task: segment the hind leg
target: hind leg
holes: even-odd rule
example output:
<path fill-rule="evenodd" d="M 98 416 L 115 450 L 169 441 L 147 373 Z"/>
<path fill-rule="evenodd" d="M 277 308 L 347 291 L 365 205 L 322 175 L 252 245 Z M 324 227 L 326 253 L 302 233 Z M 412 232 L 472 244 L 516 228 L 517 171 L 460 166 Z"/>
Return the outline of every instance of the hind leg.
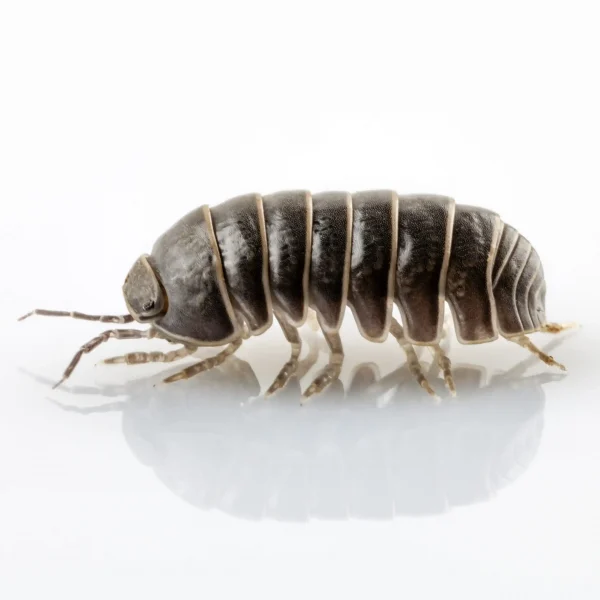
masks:
<path fill-rule="evenodd" d="M 577 325 L 574 321 L 570 323 L 566 323 L 562 324 L 556 323 L 547 323 L 540 328 L 540 332 L 556 334 L 566 330 L 571 329 L 577 327 Z"/>
<path fill-rule="evenodd" d="M 506 337 L 507 340 L 515 343 L 528 350 L 549 366 L 554 366 L 566 372 L 566 367 L 560 363 L 556 362 L 553 357 L 545 353 L 532 343 L 530 339 L 525 335 L 518 335 L 516 336 Z"/>

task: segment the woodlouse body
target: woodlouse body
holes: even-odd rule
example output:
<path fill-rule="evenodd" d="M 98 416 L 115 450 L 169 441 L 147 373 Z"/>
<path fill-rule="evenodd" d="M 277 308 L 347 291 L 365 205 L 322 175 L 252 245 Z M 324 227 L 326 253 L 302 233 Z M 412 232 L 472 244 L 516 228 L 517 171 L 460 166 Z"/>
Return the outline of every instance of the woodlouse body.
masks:
<path fill-rule="evenodd" d="M 260 335 L 271 326 L 275 315 L 292 347 L 292 355 L 268 392 L 281 388 L 297 369 L 301 343 L 296 329 L 306 321 L 309 309 L 314 310 L 331 351 L 330 363 L 304 394 L 316 393 L 340 375 L 343 353 L 338 333 L 348 305 L 360 332 L 368 341 L 383 342 L 391 332 L 405 350 L 412 371 L 426 391 L 434 393 L 422 374 L 412 344 L 431 346 L 452 392 L 453 385 L 449 361 L 440 349 L 445 303 L 449 303 L 459 342 L 466 344 L 491 342 L 501 335 L 529 349 L 547 363 L 564 368 L 534 346 L 525 335 L 537 331 L 558 332 L 566 327 L 545 322 L 545 283 L 540 258 L 529 242 L 491 210 L 457 204 L 449 197 L 434 195 L 398 195 L 392 191 L 310 193 L 301 189 L 268 195 L 250 194 L 233 198 L 215 207 L 202 206 L 183 217 L 157 240 L 150 255 L 143 255 L 133 266 L 124 284 L 124 297 L 130 313 L 126 321 L 151 322 L 152 328 L 139 337 L 161 337 L 184 345 L 185 350 L 168 353 L 132 353 L 108 362 L 166 362 L 187 356 L 198 347 L 230 344 L 226 350 L 167 379 L 171 382 L 210 368 L 234 352 L 245 337 Z M 393 303 L 399 307 L 404 328 L 392 317 Z M 104 338 L 137 336 L 106 332 Z M 90 342 L 78 354 L 90 351 Z M 103 321 L 120 317 L 97 317 Z"/>
<path fill-rule="evenodd" d="M 495 340 L 499 333 L 506 336 L 536 332 L 545 324 L 544 305 L 545 286 L 540 258 L 527 240 L 490 210 L 455 204 L 452 199 L 440 196 L 398 196 L 394 192 L 380 191 L 358 193 L 332 192 L 312 196 L 306 191 L 292 191 L 262 197 L 254 194 L 237 197 L 211 209 L 204 206 L 186 215 L 158 240 L 148 258 L 169 299 L 168 310 L 153 323 L 166 335 L 207 345 L 221 345 L 239 337 L 244 321 L 252 335 L 261 335 L 272 323 L 273 310 L 296 328 L 306 321 L 308 307 L 314 309 L 325 332 L 338 332 L 348 303 L 362 336 L 377 343 L 386 339 L 390 329 L 393 301 L 399 306 L 408 341 L 414 344 L 434 344 L 440 341 L 446 299 L 450 305 L 460 343 L 477 343 Z"/>

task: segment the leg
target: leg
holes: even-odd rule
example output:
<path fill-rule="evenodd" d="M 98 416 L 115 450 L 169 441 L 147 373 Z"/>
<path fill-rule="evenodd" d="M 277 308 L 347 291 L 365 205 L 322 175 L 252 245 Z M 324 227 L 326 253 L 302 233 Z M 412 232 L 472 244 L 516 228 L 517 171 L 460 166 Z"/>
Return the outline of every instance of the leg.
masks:
<path fill-rule="evenodd" d="M 411 373 L 416 379 L 420 386 L 432 396 L 437 398 L 437 395 L 428 382 L 424 375 L 414 348 L 405 338 L 403 329 L 396 319 L 392 317 L 390 332 L 395 338 L 406 354 L 408 366 Z"/>
<path fill-rule="evenodd" d="M 438 369 L 442 371 L 445 383 L 447 388 L 454 398 L 456 395 L 456 389 L 451 368 L 451 362 L 446 353 L 449 347 L 448 340 L 448 315 L 445 315 L 441 341 L 437 344 L 428 346 L 435 358 Z M 446 351 L 442 347 L 442 343 L 446 347 Z"/>
<path fill-rule="evenodd" d="M 309 308 L 307 316 L 307 323 L 311 330 L 315 332 L 319 331 L 320 327 L 317 314 L 315 310 Z"/>
<path fill-rule="evenodd" d="M 168 383 L 192 377 L 197 374 L 211 369 L 223 363 L 226 359 L 237 351 L 242 343 L 242 339 L 238 339 L 230 344 L 223 350 L 213 357 L 206 359 L 187 368 L 164 379 L 164 383 Z"/>
<path fill-rule="evenodd" d="M 297 329 L 286 322 L 285 319 L 276 314 L 276 317 L 280 325 L 286 339 L 291 345 L 291 357 L 282 368 L 270 387 L 265 394 L 266 398 L 285 386 L 298 369 L 302 343 Z"/>
<path fill-rule="evenodd" d="M 527 349 L 539 358 L 546 364 L 550 366 L 554 366 L 566 372 L 566 367 L 553 359 L 553 357 L 546 354 L 534 345 L 527 336 L 523 335 L 517 335 L 519 336 L 505 337 L 510 341 L 515 343 Z"/>
<path fill-rule="evenodd" d="M 554 323 L 547 323 L 540 328 L 540 332 L 556 334 L 561 332 L 565 330 L 577 327 L 577 324 L 573 322 L 569 323 L 562 324 Z"/>
<path fill-rule="evenodd" d="M 295 375 L 298 380 L 302 379 L 312 368 L 318 360 L 319 356 L 319 343 L 315 333 L 311 333 L 305 341 L 308 348 L 308 352 L 304 359 L 301 360 L 297 369 Z"/>
<path fill-rule="evenodd" d="M 322 332 L 330 348 L 331 352 L 328 365 L 323 370 L 308 387 L 302 395 L 306 398 L 322 391 L 334 381 L 339 378 L 343 361 L 344 355 L 340 337 L 338 333 L 330 333 Z"/>
<path fill-rule="evenodd" d="M 17 319 L 21 321 L 33 315 L 49 316 L 68 317 L 84 320 L 111 323 L 117 323 L 124 324 L 133 322 L 134 318 L 130 315 L 115 316 L 103 315 L 90 315 L 82 313 L 65 311 L 56 311 L 41 309 L 36 309 Z"/>
<path fill-rule="evenodd" d="M 456 396 L 456 389 L 451 368 L 451 362 L 438 343 L 429 348 L 431 348 L 439 368 L 443 374 L 446 386 L 452 396 Z"/>
<path fill-rule="evenodd" d="M 535 365 L 537 361 L 537 356 L 530 354 L 529 356 L 510 369 L 499 375 L 498 378 L 507 379 L 511 378 L 514 379 L 524 374 L 530 367 Z M 564 342 L 564 337 L 553 338 L 551 342 L 545 345 L 544 350 L 547 354 L 552 350 Z M 558 377 L 562 377 L 560 374 Z"/>
<path fill-rule="evenodd" d="M 128 329 L 116 329 L 112 330 L 108 330 L 83 345 L 75 355 L 65 371 L 61 380 L 53 386 L 53 390 L 65 381 L 71 374 L 77 365 L 83 355 L 89 353 L 103 343 L 112 338 L 124 340 L 145 338 L 150 339 L 156 335 L 153 329 L 144 330 Z"/>
<path fill-rule="evenodd" d="M 246 322 L 244 320 L 241 325 L 242 327 L 242 340 L 246 340 L 250 338 L 251 334 L 248 326 Z"/>
<path fill-rule="evenodd" d="M 121 356 L 117 356 L 105 359 L 102 363 L 109 364 L 125 364 L 132 365 L 158 362 L 163 363 L 168 363 L 183 359 L 193 354 L 198 348 L 194 346 L 185 346 L 179 349 L 167 352 L 135 352 L 126 354 Z"/>

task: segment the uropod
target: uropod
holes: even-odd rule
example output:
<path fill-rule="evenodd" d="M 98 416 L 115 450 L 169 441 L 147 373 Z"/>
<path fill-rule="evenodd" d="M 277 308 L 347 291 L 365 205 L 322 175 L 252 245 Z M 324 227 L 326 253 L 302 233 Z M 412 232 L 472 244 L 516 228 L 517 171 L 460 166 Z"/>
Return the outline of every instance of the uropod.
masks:
<path fill-rule="evenodd" d="M 246 338 L 263 334 L 277 320 L 291 348 L 291 355 L 265 394 L 269 395 L 284 387 L 298 368 L 302 342 L 298 330 L 313 310 L 330 350 L 328 364 L 303 393 L 307 397 L 323 390 L 340 375 L 344 355 L 339 331 L 348 305 L 361 335 L 371 342 L 383 342 L 391 333 L 405 353 L 411 373 L 426 392 L 435 395 L 420 366 L 414 345 L 429 346 L 451 393 L 455 393 L 450 361 L 440 347 L 446 302 L 450 307 L 459 343 L 474 344 L 494 341 L 500 336 L 529 350 L 550 366 L 566 368 L 533 344 L 527 335 L 534 332 L 557 333 L 570 326 L 545 321 L 545 282 L 541 261 L 529 241 L 489 209 L 457 204 L 449 197 L 437 195 L 400 195 L 388 190 L 312 193 L 297 189 L 268 195 L 250 194 L 239 196 L 212 207 L 202 205 L 179 220 L 157 240 L 150 254 L 142 255 L 133 265 L 124 282 L 123 292 L 128 314 L 121 316 L 96 316 L 73 312 L 37 309 L 25 315 L 65 316 L 114 324 L 137 322 L 150 325 L 147 330 L 111 328 L 80 347 L 57 386 L 70 376 L 82 356 L 110 339 L 162 338 L 181 347 L 168 352 L 133 352 L 103 361 L 110 364 L 170 363 L 192 355 L 201 346 L 226 346 L 223 350 L 166 378 L 166 383 L 188 378 L 219 365 L 236 352 Z M 391 315 L 394 303 L 402 316 L 402 325 Z"/>

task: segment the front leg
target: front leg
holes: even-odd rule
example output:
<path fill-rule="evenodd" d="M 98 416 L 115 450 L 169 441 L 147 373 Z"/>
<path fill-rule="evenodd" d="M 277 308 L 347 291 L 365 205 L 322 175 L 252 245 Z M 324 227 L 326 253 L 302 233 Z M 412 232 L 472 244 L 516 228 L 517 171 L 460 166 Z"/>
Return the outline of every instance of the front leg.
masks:
<path fill-rule="evenodd" d="M 193 354 L 197 350 L 197 346 L 185 346 L 179 349 L 167 352 L 134 352 L 119 356 L 108 358 L 103 361 L 104 364 L 123 364 L 134 365 L 150 363 L 169 363 L 183 359 Z"/>
<path fill-rule="evenodd" d="M 222 351 L 213 357 L 203 360 L 164 379 L 164 383 L 169 383 L 184 379 L 187 379 L 202 372 L 209 370 L 223 363 L 228 357 L 232 355 L 238 350 L 242 343 L 242 339 L 238 339 L 230 344 Z"/>
<path fill-rule="evenodd" d="M 91 352 L 101 344 L 112 338 L 122 340 L 139 339 L 143 338 L 150 339 L 156 336 L 155 329 L 142 330 L 132 329 L 114 329 L 105 331 L 82 346 L 72 359 L 59 382 L 54 385 L 53 389 L 62 384 L 71 374 L 84 354 Z"/>

